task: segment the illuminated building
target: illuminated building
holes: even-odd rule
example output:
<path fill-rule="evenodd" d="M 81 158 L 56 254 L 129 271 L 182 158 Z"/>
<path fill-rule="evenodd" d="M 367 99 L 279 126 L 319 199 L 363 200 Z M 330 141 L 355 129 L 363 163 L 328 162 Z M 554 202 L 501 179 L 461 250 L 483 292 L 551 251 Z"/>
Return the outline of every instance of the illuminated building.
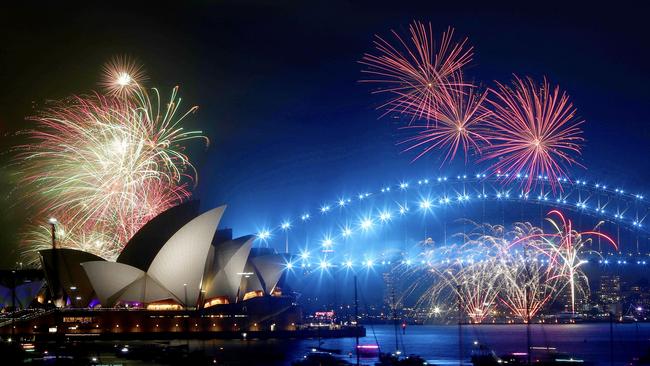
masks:
<path fill-rule="evenodd" d="M 621 280 L 619 275 L 605 275 L 600 277 L 600 285 L 598 293 L 600 303 L 603 307 L 603 311 L 615 314 L 616 316 L 620 316 L 622 311 L 621 296 Z"/>

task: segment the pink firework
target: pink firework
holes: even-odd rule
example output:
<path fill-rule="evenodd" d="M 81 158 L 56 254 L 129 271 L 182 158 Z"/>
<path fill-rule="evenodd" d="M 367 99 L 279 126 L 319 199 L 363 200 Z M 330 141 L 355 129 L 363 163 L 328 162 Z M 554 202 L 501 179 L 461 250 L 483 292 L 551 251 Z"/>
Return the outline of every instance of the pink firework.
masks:
<path fill-rule="evenodd" d="M 412 119 L 432 119 L 432 112 L 436 111 L 441 98 L 441 92 L 444 88 L 453 87 L 462 87 L 454 77 L 461 69 L 471 61 L 473 53 L 472 47 L 467 46 L 467 39 L 454 43 L 452 42 L 454 30 L 450 28 L 443 33 L 439 43 L 435 42 L 431 24 L 426 25 L 419 22 L 414 22 L 409 26 L 410 36 L 409 41 L 403 39 L 396 31 L 392 31 L 396 41 L 394 45 L 377 35 L 374 44 L 378 54 L 365 54 L 360 63 L 367 67 L 361 71 L 369 77 L 360 81 L 362 82 L 379 84 L 379 88 L 372 93 L 389 94 L 389 99 L 378 108 L 386 110 L 384 115 L 393 112 L 410 115 Z"/>
<path fill-rule="evenodd" d="M 65 235 L 60 235 L 62 247 L 80 248 L 108 259 L 114 259 L 132 236 L 147 222 L 161 212 L 189 198 L 190 192 L 188 185 L 196 180 L 196 174 L 185 151 L 187 140 L 204 139 L 200 131 L 184 130 L 183 120 L 197 109 L 193 107 L 186 112 L 179 111 L 178 89 L 174 88 L 169 99 L 163 102 L 157 90 L 152 88 L 153 98 L 143 89 L 135 89 L 130 99 L 99 95 L 73 97 L 63 101 L 55 102 L 32 118 L 36 124 L 33 130 L 28 131 L 29 143 L 20 147 L 17 161 L 22 184 L 26 190 L 25 199 L 34 213 L 36 223 L 48 217 L 55 217 L 65 229 Z M 40 229 L 28 235 L 29 252 L 49 246 L 49 240 L 43 240 Z"/>
<path fill-rule="evenodd" d="M 407 126 L 406 129 L 416 129 L 420 131 L 416 135 L 399 143 L 411 145 L 405 151 L 416 149 L 420 150 L 414 161 L 436 149 L 441 149 L 446 152 L 442 163 L 454 159 L 459 149 L 463 151 L 466 163 L 471 149 L 480 154 L 481 146 L 489 143 L 483 135 L 484 124 L 488 119 L 492 112 L 483 106 L 487 96 L 487 92 L 478 93 L 474 87 L 453 88 L 443 87 L 440 91 L 440 97 L 436 112 L 431 114 L 434 118 L 435 124 L 424 124 Z M 463 83 L 459 80 L 458 85 Z"/>
<path fill-rule="evenodd" d="M 511 180 L 518 176 L 523 178 L 524 191 L 529 191 L 534 186 L 535 178 L 541 177 L 548 180 L 553 191 L 557 188 L 562 189 L 558 179 L 566 176 L 566 167 L 577 163 L 573 156 L 581 152 L 582 130 L 578 127 L 584 122 L 576 118 L 576 110 L 570 102 L 568 95 L 557 87 L 551 87 L 546 78 L 541 85 L 536 83 L 530 78 L 520 78 L 515 76 L 513 84 L 509 86 L 499 83 L 497 89 L 490 90 L 494 97 L 488 100 L 493 108 L 494 115 L 487 123 L 489 133 L 486 137 L 492 142 L 481 160 L 498 159 L 491 167 L 492 172 L 501 174 Z"/>

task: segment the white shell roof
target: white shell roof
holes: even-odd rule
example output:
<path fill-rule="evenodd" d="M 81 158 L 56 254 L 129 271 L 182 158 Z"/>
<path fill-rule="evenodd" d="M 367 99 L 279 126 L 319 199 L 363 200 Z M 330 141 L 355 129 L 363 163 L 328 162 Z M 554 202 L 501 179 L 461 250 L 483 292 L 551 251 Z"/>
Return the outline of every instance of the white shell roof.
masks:
<path fill-rule="evenodd" d="M 107 306 L 113 305 L 118 300 L 128 301 L 151 302 L 170 298 L 189 306 L 195 305 L 199 298 L 206 262 L 213 237 L 226 206 L 220 206 L 197 217 L 186 224 L 171 237 L 162 247 L 153 260 L 146 273 L 139 269 L 123 263 L 93 261 L 82 264 L 101 303 Z"/>

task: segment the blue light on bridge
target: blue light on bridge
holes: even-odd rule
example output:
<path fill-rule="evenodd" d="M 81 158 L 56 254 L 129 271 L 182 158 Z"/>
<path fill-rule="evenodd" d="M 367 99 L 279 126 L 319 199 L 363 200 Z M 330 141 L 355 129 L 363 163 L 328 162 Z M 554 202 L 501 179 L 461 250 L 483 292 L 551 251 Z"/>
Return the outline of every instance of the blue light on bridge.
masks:
<path fill-rule="evenodd" d="M 379 215 L 379 220 L 384 223 L 391 220 L 391 214 L 387 211 L 381 211 Z"/>
<path fill-rule="evenodd" d="M 260 231 L 257 236 L 260 240 L 266 241 L 271 235 L 269 231 L 265 229 L 261 231 Z"/>
<path fill-rule="evenodd" d="M 373 225 L 373 221 L 367 217 L 360 222 L 360 226 L 362 230 L 367 231 L 371 229 Z"/>

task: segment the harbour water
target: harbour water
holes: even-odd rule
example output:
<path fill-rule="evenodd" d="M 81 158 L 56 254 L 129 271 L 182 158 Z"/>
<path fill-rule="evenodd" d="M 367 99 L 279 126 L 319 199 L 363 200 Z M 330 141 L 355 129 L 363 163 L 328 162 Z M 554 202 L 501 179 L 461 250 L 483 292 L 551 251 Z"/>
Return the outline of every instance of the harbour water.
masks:
<path fill-rule="evenodd" d="M 613 355 L 613 364 L 618 366 L 628 364 L 632 358 L 646 352 L 650 346 L 650 323 L 629 323 L 613 325 L 613 339 L 610 340 L 610 323 L 596 323 L 592 324 L 571 324 L 531 325 L 532 346 L 551 347 L 597 365 L 609 365 Z M 189 341 L 190 351 L 198 351 L 227 364 L 241 364 L 290 365 L 292 361 L 298 359 L 318 345 L 318 339 L 294 340 L 203 340 Z M 404 354 L 418 354 L 436 365 L 459 364 L 458 326 L 431 325 L 429 326 L 408 326 L 403 335 L 400 328 L 397 345 Z M 523 352 L 526 347 L 526 327 L 522 325 L 468 325 L 463 327 L 463 359 L 468 362 L 475 341 L 490 347 L 498 353 Z M 367 336 L 360 339 L 360 344 L 379 344 L 383 353 L 395 351 L 395 331 L 392 325 L 367 326 Z M 343 338 L 341 339 L 321 339 L 322 348 L 340 350 L 345 357 L 354 350 L 355 338 Z M 363 358 L 362 363 L 368 365 L 373 364 L 373 360 Z M 187 344 L 188 341 L 173 341 L 172 344 Z"/>

